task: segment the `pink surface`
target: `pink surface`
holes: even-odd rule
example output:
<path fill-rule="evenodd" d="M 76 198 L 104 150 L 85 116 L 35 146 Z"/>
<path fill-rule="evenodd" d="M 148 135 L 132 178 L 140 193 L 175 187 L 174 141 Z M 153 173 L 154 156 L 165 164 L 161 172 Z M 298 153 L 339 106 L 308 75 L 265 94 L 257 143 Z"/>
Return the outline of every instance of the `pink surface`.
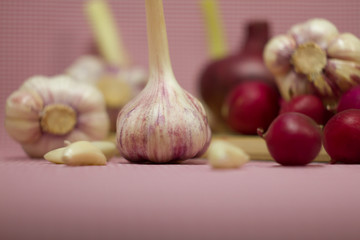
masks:
<path fill-rule="evenodd" d="M 252 161 L 240 169 L 214 171 L 203 160 L 190 160 L 180 164 L 154 165 L 141 165 L 131 164 L 121 159 L 115 159 L 106 166 L 72 167 L 53 164 L 43 160 L 27 160 L 22 153 L 3 153 L 0 162 L 0 239 L 328 239 L 359 239 L 360 193 L 358 185 L 360 181 L 360 165 L 333 165 L 314 163 L 304 167 L 282 167 L 273 162 L 262 162 Z"/>

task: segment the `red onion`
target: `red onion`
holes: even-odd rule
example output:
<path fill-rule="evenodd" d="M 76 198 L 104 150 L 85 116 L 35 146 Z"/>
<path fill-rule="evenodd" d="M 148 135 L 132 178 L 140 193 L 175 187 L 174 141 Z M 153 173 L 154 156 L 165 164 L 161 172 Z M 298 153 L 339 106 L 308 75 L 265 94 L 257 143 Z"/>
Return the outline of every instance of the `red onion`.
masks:
<path fill-rule="evenodd" d="M 324 147 L 326 151 L 332 159 L 332 163 L 340 162 L 352 164 L 356 163 L 360 163 L 360 109 L 349 109 L 338 113 L 330 119 L 324 128 Z"/>
<path fill-rule="evenodd" d="M 247 27 L 247 37 L 243 48 L 237 53 L 219 60 L 212 61 L 206 66 L 201 75 L 199 88 L 201 97 L 216 117 L 221 118 L 221 108 L 225 98 L 229 91 L 240 82 L 252 80 L 262 80 L 271 84 L 275 84 L 272 76 L 265 66 L 262 55 L 264 47 L 269 38 L 269 28 L 267 22 L 250 22 Z"/>
<path fill-rule="evenodd" d="M 234 88 L 229 94 L 225 101 L 223 109 L 224 117 L 228 126 L 237 132 L 244 134 L 256 134 L 258 128 L 267 129 L 270 124 L 277 115 L 279 110 L 279 95 L 276 89 L 261 81 L 250 81 L 241 83 Z"/>
<path fill-rule="evenodd" d="M 326 110 L 320 98 L 314 95 L 307 94 L 305 95 L 300 95 L 293 98 L 289 101 L 287 102 L 283 102 L 281 106 L 280 114 L 287 112 L 298 112 L 304 114 L 308 116 L 314 120 L 319 124 L 324 124 L 325 117 L 326 113 Z"/>
<path fill-rule="evenodd" d="M 262 129 L 258 129 L 258 134 L 265 139 L 268 150 L 275 161 L 282 165 L 305 165 L 314 160 L 321 150 L 322 140 L 322 133 L 320 128 L 313 119 L 303 114 L 294 112 L 287 112 L 279 115 L 270 125 L 268 130 L 264 135 Z"/>
<path fill-rule="evenodd" d="M 349 109 L 360 109 L 360 86 L 355 86 L 343 94 L 340 99 L 337 108 L 337 112 L 340 112 Z"/>

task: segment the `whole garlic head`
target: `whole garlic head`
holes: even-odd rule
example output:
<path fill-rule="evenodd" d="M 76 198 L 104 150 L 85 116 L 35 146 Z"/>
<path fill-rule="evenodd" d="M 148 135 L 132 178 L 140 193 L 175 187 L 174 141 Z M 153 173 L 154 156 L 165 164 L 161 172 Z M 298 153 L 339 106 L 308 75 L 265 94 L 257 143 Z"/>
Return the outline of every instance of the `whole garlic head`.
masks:
<path fill-rule="evenodd" d="M 117 144 L 121 155 L 131 161 L 149 161 L 159 163 L 167 162 L 175 160 L 182 160 L 201 156 L 206 150 L 210 142 L 211 136 L 211 132 L 205 111 L 200 102 L 183 89 L 178 84 L 173 73 L 170 60 L 162 0 L 146 0 L 147 23 L 149 52 L 150 75 L 147 85 L 137 97 L 123 107 L 118 116 L 117 123 Z"/>
<path fill-rule="evenodd" d="M 284 99 L 288 100 L 295 96 L 303 94 L 316 94 L 322 97 L 325 103 L 329 105 L 335 105 L 342 93 L 351 87 L 360 83 L 360 40 L 352 34 L 348 33 L 339 33 L 335 25 L 324 19 L 317 18 L 292 26 L 287 34 L 279 35 L 272 38 L 267 44 L 264 50 L 264 60 L 268 68 L 276 78 L 277 84 Z"/>
<path fill-rule="evenodd" d="M 24 82 L 22 86 L 8 97 L 6 104 L 5 126 L 7 131 L 12 138 L 20 143 L 27 154 L 31 157 L 41 157 L 49 151 L 63 146 L 64 140 L 74 141 L 83 140 L 99 140 L 103 139 L 107 136 L 109 129 L 109 119 L 106 112 L 104 99 L 100 91 L 93 86 L 85 83 L 80 83 L 65 75 L 61 75 L 50 78 L 42 76 L 34 76 Z"/>

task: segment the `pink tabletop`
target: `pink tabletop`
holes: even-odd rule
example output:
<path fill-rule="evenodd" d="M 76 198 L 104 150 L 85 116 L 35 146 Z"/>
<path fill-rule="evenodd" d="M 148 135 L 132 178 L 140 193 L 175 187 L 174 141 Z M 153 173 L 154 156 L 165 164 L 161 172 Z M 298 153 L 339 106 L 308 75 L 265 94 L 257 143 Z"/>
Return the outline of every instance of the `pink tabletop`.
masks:
<path fill-rule="evenodd" d="M 96 166 L 74 167 L 53 164 L 43 160 L 28 160 L 17 146 L 12 145 L 12 153 L 2 153 L 0 163 L 0 239 L 328 239 L 360 239 L 360 193 L 358 185 L 360 181 L 359 165 L 334 165 L 313 163 L 305 167 L 282 167 L 273 162 L 252 161 L 239 170 L 212 170 L 203 159 L 189 160 L 179 164 L 154 165 L 148 164 L 132 164 L 120 158 L 114 159 L 106 166 Z"/>

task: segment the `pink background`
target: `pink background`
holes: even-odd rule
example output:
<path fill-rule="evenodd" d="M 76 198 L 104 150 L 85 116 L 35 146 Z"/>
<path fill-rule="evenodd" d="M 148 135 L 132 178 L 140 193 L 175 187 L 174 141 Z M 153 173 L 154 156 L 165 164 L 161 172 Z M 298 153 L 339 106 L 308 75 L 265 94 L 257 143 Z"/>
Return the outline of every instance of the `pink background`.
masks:
<path fill-rule="evenodd" d="M 242 169 L 227 171 L 214 171 L 202 160 L 189 161 L 183 164 L 157 165 L 141 165 L 127 164 L 121 159 L 116 159 L 105 167 L 68 167 L 27 159 L 19 146 L 9 138 L 3 128 L 4 110 L 0 114 L 0 239 L 230 239 L 359 239 L 360 235 L 360 193 L 357 185 L 360 181 L 359 166 L 345 165 L 312 164 L 306 167 L 286 168 L 271 162 L 252 161 Z M 38 0 L 34 1 L 0 0 L 0 106 L 4 109 L 6 97 L 27 78 L 36 74 L 52 75 L 60 73 L 79 56 L 93 51 L 94 45 L 91 32 L 83 13 L 83 1 Z M 320 0 L 288 1 L 284 0 L 260 1 L 219 0 L 230 51 L 235 51 L 241 47 L 244 25 L 248 19 L 266 19 L 270 21 L 273 34 L 283 33 L 293 24 L 314 17 L 323 17 L 333 22 L 341 32 L 351 32 L 360 37 L 360 0 Z M 199 10 L 198 0 L 165 0 L 164 4 L 171 58 L 176 77 L 184 88 L 197 96 L 197 77 L 208 58 L 202 19 Z M 144 3 L 139 0 L 110 1 L 125 43 L 134 61 L 147 68 L 147 51 Z"/>

